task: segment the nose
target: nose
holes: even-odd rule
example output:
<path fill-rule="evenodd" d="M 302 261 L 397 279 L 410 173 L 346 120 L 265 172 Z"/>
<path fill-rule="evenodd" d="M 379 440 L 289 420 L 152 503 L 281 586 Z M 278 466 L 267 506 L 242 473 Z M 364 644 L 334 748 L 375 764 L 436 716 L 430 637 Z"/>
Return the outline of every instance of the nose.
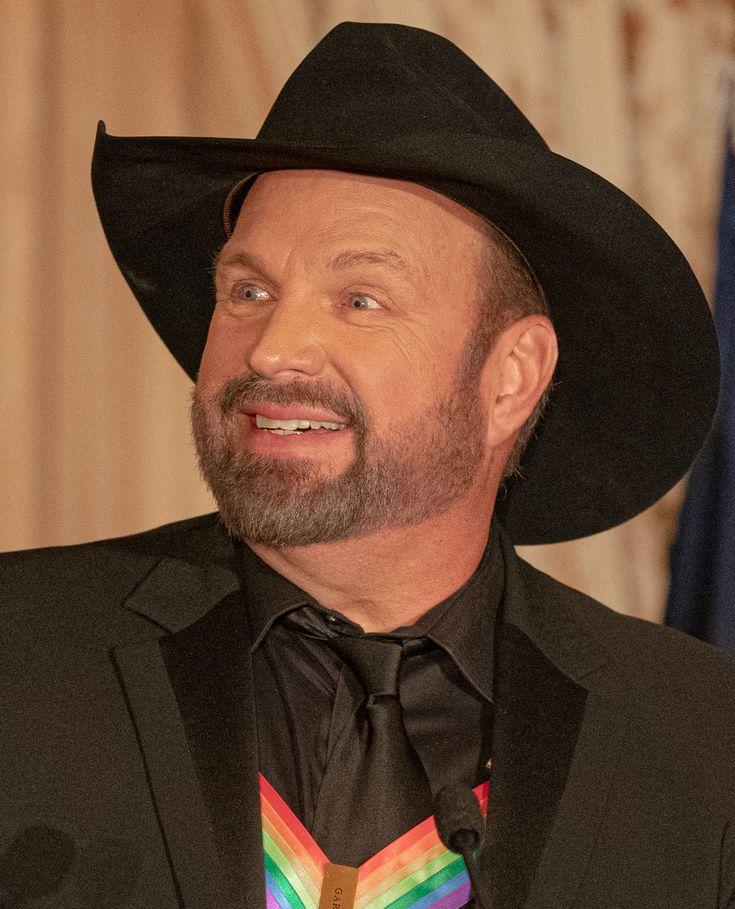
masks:
<path fill-rule="evenodd" d="M 290 302 L 280 301 L 261 324 L 259 333 L 249 356 L 249 365 L 252 370 L 264 377 L 290 379 L 300 375 L 317 376 L 323 371 L 326 361 L 323 343 L 315 315 L 304 301 L 295 301 Z"/>

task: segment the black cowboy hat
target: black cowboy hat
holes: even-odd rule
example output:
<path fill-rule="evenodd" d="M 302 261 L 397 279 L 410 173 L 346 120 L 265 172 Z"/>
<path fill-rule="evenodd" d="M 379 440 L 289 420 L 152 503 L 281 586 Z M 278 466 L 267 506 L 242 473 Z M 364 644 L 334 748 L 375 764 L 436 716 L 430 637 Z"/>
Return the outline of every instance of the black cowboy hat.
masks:
<path fill-rule="evenodd" d="M 93 185 L 99 213 L 113 254 L 144 311 L 175 357 L 192 379 L 197 372 L 214 303 L 211 265 L 227 234 L 222 211 L 233 187 L 250 173 L 280 169 L 319 168 L 386 176 L 420 183 L 472 209 L 500 227 L 524 253 L 547 294 L 561 352 L 550 405 L 521 461 L 521 475 L 508 480 L 496 507 L 515 543 L 536 544 L 577 538 L 615 526 L 650 506 L 682 476 L 706 436 L 716 402 L 719 372 L 716 340 L 706 300 L 684 257 L 663 230 L 636 203 L 601 177 L 553 152 L 504 92 L 457 47 L 435 34 L 406 26 L 344 23 L 332 30 L 295 70 L 278 97 L 256 139 L 112 137 L 100 123 L 93 159 Z"/>

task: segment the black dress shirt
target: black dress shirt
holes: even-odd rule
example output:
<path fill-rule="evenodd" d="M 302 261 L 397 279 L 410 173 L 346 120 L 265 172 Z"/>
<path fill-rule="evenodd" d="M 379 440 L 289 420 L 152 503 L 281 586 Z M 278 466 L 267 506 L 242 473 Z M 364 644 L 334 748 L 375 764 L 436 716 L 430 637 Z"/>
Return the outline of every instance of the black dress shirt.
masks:
<path fill-rule="evenodd" d="M 362 629 L 341 614 L 323 607 L 267 565 L 247 547 L 243 547 L 244 589 L 252 638 L 260 770 L 309 830 L 314 815 L 322 779 L 331 748 L 362 695 L 351 673 L 324 640 L 333 634 L 362 635 Z M 424 614 L 414 625 L 379 635 L 406 641 L 399 690 L 406 730 L 423 763 L 434 794 L 451 781 L 474 786 L 488 777 L 487 764 L 491 753 L 493 653 L 496 619 L 503 596 L 504 568 L 497 530 L 493 528 L 479 566 L 463 587 Z"/>

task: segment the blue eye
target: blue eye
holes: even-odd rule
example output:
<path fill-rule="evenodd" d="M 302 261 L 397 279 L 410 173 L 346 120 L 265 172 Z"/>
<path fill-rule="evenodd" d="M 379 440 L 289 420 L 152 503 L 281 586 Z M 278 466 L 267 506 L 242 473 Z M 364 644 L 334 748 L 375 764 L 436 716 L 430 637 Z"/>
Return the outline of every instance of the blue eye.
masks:
<path fill-rule="evenodd" d="M 381 308 L 379 303 L 371 297 L 365 294 L 352 294 L 348 300 L 348 308 L 355 310 L 369 310 Z"/>

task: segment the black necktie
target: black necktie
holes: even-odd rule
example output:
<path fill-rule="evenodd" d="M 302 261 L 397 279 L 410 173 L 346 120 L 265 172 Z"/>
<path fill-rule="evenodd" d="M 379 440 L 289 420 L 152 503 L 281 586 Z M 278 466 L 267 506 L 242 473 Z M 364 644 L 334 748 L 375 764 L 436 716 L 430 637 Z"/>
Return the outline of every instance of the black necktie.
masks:
<path fill-rule="evenodd" d="M 329 639 L 329 644 L 350 668 L 363 687 L 364 697 L 343 729 L 329 757 L 319 794 L 312 834 L 331 862 L 356 867 L 406 831 L 433 813 L 431 795 L 426 774 L 405 730 L 398 692 L 399 675 L 403 649 L 401 643 L 362 636 L 340 636 Z"/>

